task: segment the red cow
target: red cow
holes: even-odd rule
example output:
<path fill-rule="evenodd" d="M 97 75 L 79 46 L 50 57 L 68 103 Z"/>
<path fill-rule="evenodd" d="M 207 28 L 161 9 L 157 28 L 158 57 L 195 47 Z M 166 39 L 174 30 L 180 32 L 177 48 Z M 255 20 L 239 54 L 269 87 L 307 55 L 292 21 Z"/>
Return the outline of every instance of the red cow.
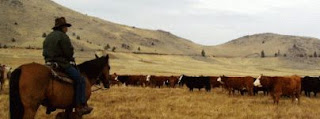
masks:
<path fill-rule="evenodd" d="M 253 84 L 254 78 L 252 77 L 246 76 L 248 77 L 230 77 L 222 76 L 217 79 L 217 81 L 218 81 L 229 91 L 229 95 L 231 95 L 231 91 L 234 95 L 234 90 L 239 90 L 243 96 L 243 91 L 248 91 L 248 92 L 250 96 L 253 95 Z"/>
<path fill-rule="evenodd" d="M 161 87 L 167 83 L 168 83 L 168 82 L 171 77 L 165 76 L 160 76 L 148 75 L 147 77 L 147 81 L 151 82 L 150 83 L 151 88 L 152 87 L 156 87 L 160 88 Z"/>
<path fill-rule="evenodd" d="M 220 77 L 214 76 L 209 76 L 212 89 L 213 88 L 222 86 L 221 85 L 221 83 L 216 80 Z"/>
<path fill-rule="evenodd" d="M 181 76 L 170 76 L 168 81 L 169 85 L 169 87 L 174 88 L 175 88 L 176 85 L 178 85 L 179 77 Z"/>
<path fill-rule="evenodd" d="M 147 85 L 146 76 L 144 75 L 116 75 L 115 81 L 116 80 L 117 80 L 126 85 L 127 86 L 131 85 L 132 86 L 140 86 L 138 85 L 142 86 L 142 87 Z"/>
<path fill-rule="evenodd" d="M 258 77 L 254 83 L 255 86 L 264 87 L 268 88 L 273 99 L 274 103 L 279 103 L 280 96 L 284 95 L 288 95 L 292 97 L 292 102 L 294 102 L 295 97 L 298 101 L 299 104 L 300 102 L 299 97 L 300 99 L 301 85 L 301 77 L 295 75 L 288 77 L 269 77 L 261 75 L 261 76 Z"/>

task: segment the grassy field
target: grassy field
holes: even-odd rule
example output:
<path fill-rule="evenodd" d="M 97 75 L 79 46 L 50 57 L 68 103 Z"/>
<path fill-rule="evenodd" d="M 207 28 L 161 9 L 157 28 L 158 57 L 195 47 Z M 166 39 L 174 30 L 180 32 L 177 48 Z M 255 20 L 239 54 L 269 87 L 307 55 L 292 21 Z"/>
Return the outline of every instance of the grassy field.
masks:
<path fill-rule="evenodd" d="M 182 118 L 194 118 L 249 119 L 255 118 L 264 119 L 282 118 L 299 119 L 317 119 L 320 115 L 320 100 L 318 97 L 307 98 L 303 96 L 301 99 L 301 104 L 292 104 L 290 99 L 282 98 L 279 105 L 274 105 L 271 100 L 270 96 L 264 96 L 261 94 L 257 96 L 241 96 L 238 94 L 234 96 L 230 96 L 220 88 L 215 89 L 211 92 L 199 91 L 190 92 L 185 88 L 165 88 L 159 89 L 151 88 L 115 86 L 108 90 L 100 90 L 92 94 L 89 104 L 94 107 L 94 111 L 89 115 L 84 117 L 90 119 L 121 118 L 125 119 L 140 118 L 144 119 L 151 118 L 167 118 L 171 119 Z M 110 63 L 111 65 L 111 73 L 115 72 L 119 74 L 135 74 L 176 75 L 184 74 L 191 75 L 215 75 L 244 76 L 248 75 L 253 76 L 257 76 L 262 73 L 268 75 L 288 75 L 297 74 L 302 76 L 307 75 L 319 75 L 319 69 L 315 66 L 304 64 L 292 64 L 281 59 L 275 58 L 267 58 L 263 59 L 257 58 L 224 58 L 220 57 L 210 58 L 183 56 L 153 55 L 142 55 L 122 53 L 109 53 L 111 57 Z M 43 63 L 40 50 L 14 50 L 2 49 L 0 52 L 0 63 L 10 65 L 8 66 L 16 67 L 24 63 L 33 62 Z M 5 86 L 5 90 L 0 93 L 0 118 L 8 118 L 8 80 Z M 94 52 L 77 52 L 76 55 L 78 63 L 94 58 Z M 38 112 L 36 117 L 37 119 L 48 118 L 54 118 L 57 112 L 50 115 L 45 115 L 45 108 L 41 107 Z M 305 68 L 301 69 L 302 65 Z"/>
<path fill-rule="evenodd" d="M 218 119 L 317 119 L 320 115 L 319 107 L 320 103 L 320 98 L 310 98 L 302 97 L 300 106 L 296 103 L 292 104 L 290 99 L 282 98 L 279 105 L 274 105 L 269 96 L 264 96 L 261 94 L 257 96 L 243 96 L 237 95 L 233 96 L 229 96 L 220 88 L 214 90 L 210 92 L 200 91 L 189 92 L 186 88 L 175 88 L 177 89 L 165 88 L 160 89 L 152 88 L 130 87 L 115 86 L 108 90 L 101 90 L 93 93 L 92 97 L 88 104 L 94 107 L 94 111 L 89 115 L 84 117 L 88 119 L 134 119 L 132 118 L 147 119 L 151 118 L 158 119 L 196 119 L 204 118 L 211 119 L 217 118 Z M 0 95 L 1 106 L 4 108 L 0 108 L 0 118 L 8 118 L 8 98 L 7 91 L 6 91 Z M 46 118 L 51 119 L 55 118 L 56 113 L 49 115 L 45 115 L 45 108 L 41 107 L 38 112 L 36 118 L 39 119 Z"/>

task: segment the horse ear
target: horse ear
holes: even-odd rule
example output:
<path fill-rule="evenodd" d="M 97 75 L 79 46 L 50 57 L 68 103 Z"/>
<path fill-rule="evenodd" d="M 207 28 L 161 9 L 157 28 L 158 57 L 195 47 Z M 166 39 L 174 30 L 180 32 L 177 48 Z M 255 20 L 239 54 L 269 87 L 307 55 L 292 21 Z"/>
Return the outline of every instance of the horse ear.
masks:
<path fill-rule="evenodd" d="M 95 54 L 96 59 L 100 58 L 96 55 L 98 54 Z"/>
<path fill-rule="evenodd" d="M 109 59 L 109 55 L 107 53 L 106 58 Z"/>

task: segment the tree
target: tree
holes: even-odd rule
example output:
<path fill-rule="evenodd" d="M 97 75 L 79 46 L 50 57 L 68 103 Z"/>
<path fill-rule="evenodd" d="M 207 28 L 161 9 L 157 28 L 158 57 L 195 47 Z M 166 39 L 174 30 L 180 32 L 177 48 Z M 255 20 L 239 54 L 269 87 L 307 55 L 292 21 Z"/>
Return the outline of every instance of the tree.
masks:
<path fill-rule="evenodd" d="M 139 46 L 137 50 L 140 51 L 141 50 Z"/>
<path fill-rule="evenodd" d="M 206 55 L 204 50 L 203 51 L 202 49 L 201 54 L 204 58 L 205 56 Z"/>
<path fill-rule="evenodd" d="M 16 42 L 16 39 L 14 38 L 11 39 L 12 42 Z"/>
<path fill-rule="evenodd" d="M 8 48 L 7 45 L 4 45 L 3 47 L 4 49 Z"/>
<path fill-rule="evenodd" d="M 84 48 L 82 48 L 79 50 L 83 52 L 84 50 Z"/>
<path fill-rule="evenodd" d="M 48 35 L 46 33 L 43 33 L 42 37 L 44 38 Z"/>
<path fill-rule="evenodd" d="M 318 56 L 316 52 L 317 51 L 315 51 L 313 56 L 316 57 Z"/>
<path fill-rule="evenodd" d="M 296 43 L 295 45 L 294 43 L 293 48 L 297 48 Z"/>
<path fill-rule="evenodd" d="M 79 40 L 80 40 L 80 36 L 75 37 Z"/>
<path fill-rule="evenodd" d="M 115 52 L 116 48 L 115 45 L 112 49 L 112 52 Z"/>
<path fill-rule="evenodd" d="M 275 53 L 275 57 L 279 56 L 278 55 L 278 53 Z"/>
<path fill-rule="evenodd" d="M 110 49 L 110 47 L 108 43 L 104 48 L 106 50 Z"/>
<path fill-rule="evenodd" d="M 282 56 L 286 57 L 288 55 L 285 54 Z"/>
<path fill-rule="evenodd" d="M 262 50 L 261 53 L 261 58 L 264 58 L 265 56 L 264 50 Z"/>

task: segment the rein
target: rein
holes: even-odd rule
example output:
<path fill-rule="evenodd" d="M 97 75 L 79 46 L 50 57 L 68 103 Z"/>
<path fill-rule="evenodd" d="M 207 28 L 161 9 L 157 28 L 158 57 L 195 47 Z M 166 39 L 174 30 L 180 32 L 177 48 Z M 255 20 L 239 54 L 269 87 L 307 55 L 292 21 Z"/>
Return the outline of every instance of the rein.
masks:
<path fill-rule="evenodd" d="M 93 90 L 91 90 L 91 92 L 95 92 L 99 90 L 103 89 L 100 85 L 98 86 L 95 85 L 93 86 L 97 88 Z M 97 76 L 96 80 L 99 80 L 100 75 L 102 75 L 102 72 L 100 72 L 98 78 Z"/>
<path fill-rule="evenodd" d="M 103 89 L 101 86 L 97 87 L 99 86 L 95 86 L 97 89 L 90 91 L 93 92 Z"/>

